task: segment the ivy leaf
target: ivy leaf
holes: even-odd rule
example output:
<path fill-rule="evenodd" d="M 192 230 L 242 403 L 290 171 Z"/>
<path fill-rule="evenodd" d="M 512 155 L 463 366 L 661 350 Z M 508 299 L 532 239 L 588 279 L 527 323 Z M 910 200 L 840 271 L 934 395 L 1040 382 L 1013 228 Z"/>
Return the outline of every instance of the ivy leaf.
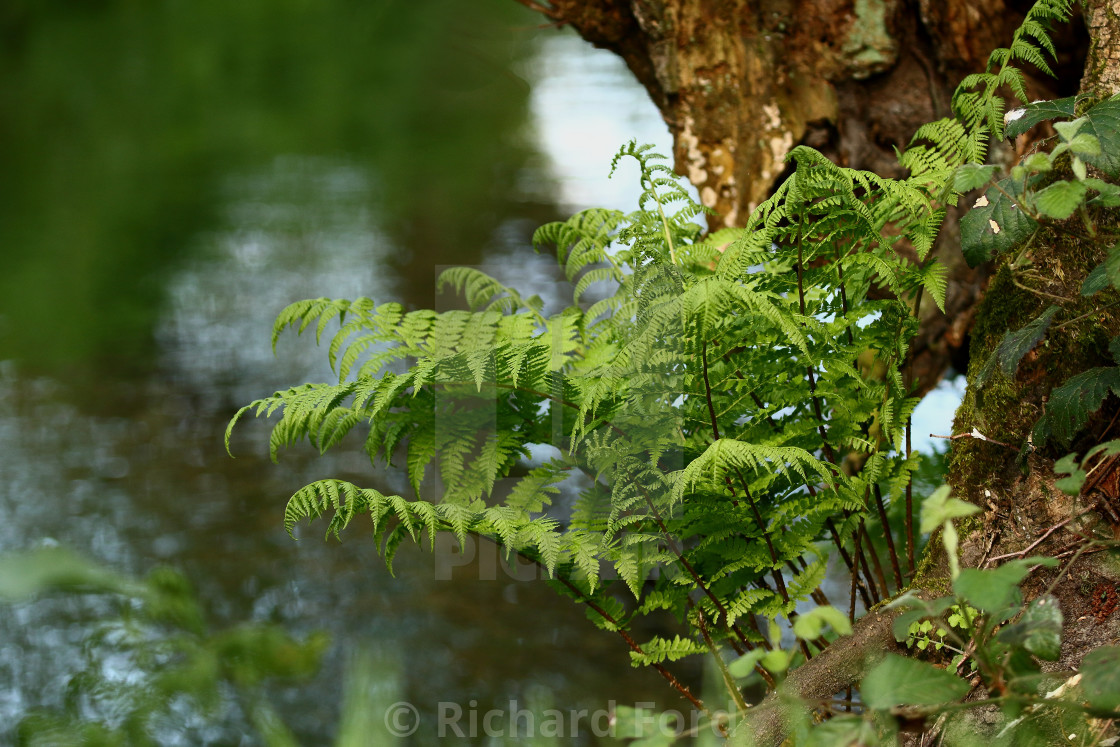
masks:
<path fill-rule="evenodd" d="M 1100 155 L 1082 155 L 1083 160 L 1099 169 L 1112 179 L 1120 179 L 1120 94 L 1096 105 L 1083 116 L 1086 121 L 1079 132 L 1097 137 L 1100 147 Z"/>
<path fill-rule="evenodd" d="M 1061 118 L 1070 118 L 1074 116 L 1075 111 L 1076 96 L 1049 101 L 1037 101 L 1009 112 L 1005 116 L 1006 125 L 1005 134 L 1008 139 L 1016 137 L 1023 134 L 1042 121 Z"/>
<path fill-rule="evenodd" d="M 1117 335 L 1110 341 L 1109 350 L 1115 361 L 1120 365 L 1120 335 Z"/>
<path fill-rule="evenodd" d="M 974 505 L 958 499 L 949 497 L 950 493 L 950 486 L 941 486 L 928 498 L 922 502 L 921 513 L 920 532 L 925 533 L 930 532 L 947 521 L 957 518 L 971 515 L 980 512 L 980 508 Z"/>
<path fill-rule="evenodd" d="M 793 633 L 802 640 L 814 640 L 820 637 L 825 624 L 830 625 L 839 635 L 849 635 L 852 630 L 848 617 L 834 607 L 826 605 L 817 607 L 797 617 L 793 624 Z"/>
<path fill-rule="evenodd" d="M 1107 710 L 1120 709 L 1120 646 L 1107 646 L 1096 649 L 1085 656 L 1080 667 L 1082 676 L 1081 685 L 1087 699 L 1092 707 Z"/>
<path fill-rule="evenodd" d="M 1038 225 L 1037 221 L 1024 214 L 1008 195 L 1020 199 L 1023 191 L 1022 184 L 1007 178 L 987 190 L 981 204 L 968 212 L 960 221 L 962 250 L 969 266 L 974 267 L 987 260 L 995 254 L 1010 250 L 1028 237 Z"/>
<path fill-rule="evenodd" d="M 963 697 L 970 688 L 968 683 L 954 674 L 927 663 L 888 653 L 886 659 L 874 668 L 861 682 L 860 691 L 864 702 L 870 707 L 876 709 L 888 709 L 897 705 L 933 705 L 956 701 Z"/>
<path fill-rule="evenodd" d="M 981 386 L 987 381 L 994 369 L 997 362 L 1005 375 L 1009 377 L 1014 375 L 1022 358 L 1035 347 L 1045 334 L 1057 312 L 1061 310 L 1059 306 L 1051 305 L 1044 312 L 1021 329 L 1005 333 L 999 344 L 986 361 L 977 378 L 977 385 Z"/>
<path fill-rule="evenodd" d="M 1056 661 L 1060 654 L 1063 617 L 1057 598 L 1051 595 L 1046 595 L 1036 599 L 1029 604 L 1019 622 L 1008 626 L 1001 631 L 998 639 L 1011 645 L 1021 647 L 1031 654 L 1046 661 Z"/>
<path fill-rule="evenodd" d="M 1039 212 L 1048 217 L 1060 220 L 1064 220 L 1070 217 L 1073 213 L 1083 202 L 1087 189 L 1084 183 L 1080 181 L 1058 181 L 1035 194 L 1034 202 Z"/>
<path fill-rule="evenodd" d="M 1069 444 L 1074 436 L 1082 429 L 1091 414 L 1099 410 L 1110 390 L 1120 396 L 1120 367 L 1098 367 L 1083 372 L 1072 377 L 1064 384 L 1052 390 L 1047 408 L 1046 415 L 1051 433 L 1063 444 Z"/>

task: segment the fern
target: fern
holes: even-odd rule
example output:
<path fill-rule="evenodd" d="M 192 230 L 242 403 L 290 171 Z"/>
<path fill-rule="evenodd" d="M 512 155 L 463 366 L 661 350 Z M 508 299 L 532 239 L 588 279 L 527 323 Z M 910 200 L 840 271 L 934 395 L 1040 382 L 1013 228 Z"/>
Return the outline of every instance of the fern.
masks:
<path fill-rule="evenodd" d="M 965 79 L 953 99 L 955 117 L 922 126 L 898 161 L 910 175 L 898 180 L 840 167 L 803 145 L 789 152 L 793 172 L 741 227 L 702 237 L 694 218 L 705 211 L 648 145 L 626 144 L 611 163 L 636 162 L 641 191 L 636 211 L 587 210 L 536 230 L 535 249 L 552 252 L 574 289 L 567 309 L 546 317 L 543 304 L 471 267 L 447 270 L 438 283 L 462 297 L 468 308 L 440 313 L 372 302 L 317 299 L 291 304 L 277 319 L 273 335 L 315 327 L 317 340 L 338 320 L 327 351 L 339 382 L 301 386 L 255 401 L 237 413 L 229 429 L 247 413 L 274 418 L 270 452 L 306 440 L 321 451 L 339 445 L 348 432 L 365 431 L 364 449 L 373 464 L 402 458 L 413 496 L 391 496 L 338 481 L 314 482 L 290 498 L 285 525 L 330 514 L 328 533 L 337 536 L 360 514 L 368 514 L 387 565 L 401 544 L 441 532 L 486 537 L 541 567 L 557 590 L 583 604 L 597 624 L 626 638 L 635 664 L 657 666 L 723 646 L 743 651 L 763 642 L 754 617 L 791 623 L 798 604 L 820 595 L 826 544 L 840 548 L 867 606 L 905 584 L 900 572 L 893 586 L 865 571 L 877 559 L 871 537 L 890 538 L 885 506 L 907 490 L 921 457 L 904 453 L 907 423 L 916 403 L 903 371 L 917 327 L 914 310 L 925 293 L 944 309 L 947 270 L 931 257 L 948 204 L 992 179 L 994 168 L 983 165 L 989 143 L 1004 134 L 1002 89 L 1022 94 L 1021 62 L 1043 67 L 1052 50 L 1045 24 L 1068 17 L 1069 2 L 1044 0 L 1033 9 L 1008 48 L 995 52 L 986 71 Z M 1052 399 L 1052 422 L 1064 435 L 1114 386 L 1106 373 Z M 683 634 L 638 645 L 629 633 L 636 619 L 666 611 L 682 622 Z M 1035 329 L 1012 338 L 997 357 L 1005 371 L 1039 340 Z M 558 448 L 561 455 L 533 467 L 528 457 L 542 445 Z M 1018 235 L 1001 211 L 1002 241 Z M 1001 210 L 1008 212 L 1023 193 L 1012 190 Z"/>

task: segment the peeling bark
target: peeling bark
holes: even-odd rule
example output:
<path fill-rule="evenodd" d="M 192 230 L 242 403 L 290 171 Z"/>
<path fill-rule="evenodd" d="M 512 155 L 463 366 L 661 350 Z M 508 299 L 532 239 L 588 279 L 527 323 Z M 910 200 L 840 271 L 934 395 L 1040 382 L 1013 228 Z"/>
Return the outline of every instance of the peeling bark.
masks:
<path fill-rule="evenodd" d="M 1019 0 L 602 0 L 593 4 L 580 0 L 522 1 L 560 24 L 570 25 L 589 42 L 619 54 L 658 106 L 673 135 L 676 169 L 696 186 L 704 204 L 718 211 L 709 228 L 741 225 L 786 172 L 785 156 L 798 144 L 809 144 L 844 166 L 900 177 L 894 148 L 904 148 L 919 125 L 948 114 L 952 90 L 964 74 L 983 68 L 991 49 L 1008 43 L 1025 10 Z M 934 253 L 950 268 L 946 314 L 925 303 L 922 328 L 914 347 L 919 395 L 929 391 L 954 362 L 963 369 L 969 324 L 988 270 L 968 268 L 960 258 L 953 225 Z M 1060 92 L 1050 80 L 1028 80 L 1034 98 L 1051 98 Z"/>

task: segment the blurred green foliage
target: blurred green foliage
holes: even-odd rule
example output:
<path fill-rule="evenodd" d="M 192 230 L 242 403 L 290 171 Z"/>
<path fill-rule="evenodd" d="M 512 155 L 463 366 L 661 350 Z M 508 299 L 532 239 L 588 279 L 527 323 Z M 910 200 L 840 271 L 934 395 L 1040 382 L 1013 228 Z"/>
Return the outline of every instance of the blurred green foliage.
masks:
<path fill-rule="evenodd" d="M 142 582 L 99 566 L 63 547 L 47 547 L 0 557 L 0 602 L 17 603 L 52 593 L 110 594 L 119 601 L 115 611 L 87 621 L 84 667 L 68 680 L 62 707 L 33 709 L 17 726 L 20 744 L 83 745 L 147 745 L 160 743 L 160 734 L 177 733 L 193 712 L 218 724 L 233 695 L 268 745 L 295 742 L 265 695 L 265 686 L 271 681 L 304 682 L 315 674 L 329 642 L 325 634 L 313 633 L 301 641 L 273 624 L 244 623 L 222 631 L 210 631 L 191 585 L 180 573 L 168 568 L 155 568 Z"/>
<path fill-rule="evenodd" d="M 510 188 L 532 155 L 522 136 L 528 115 L 529 87 L 515 72 L 527 56 L 534 16 L 514 3 L 410 2 L 387 0 L 96 1 L 10 0 L 0 5 L 0 141 L 0 336 L 0 359 L 23 358 L 42 366 L 93 358 L 130 359 L 151 351 L 151 329 L 163 298 L 162 280 L 206 232 L 222 228 L 222 179 L 260 169 L 282 154 L 344 158 L 370 173 L 377 186 L 371 207 L 400 249 L 401 263 L 423 259 L 406 282 L 414 292 L 431 292 L 433 264 L 462 259 L 461 246 L 477 252 L 492 234 L 496 211 L 517 201 Z"/>

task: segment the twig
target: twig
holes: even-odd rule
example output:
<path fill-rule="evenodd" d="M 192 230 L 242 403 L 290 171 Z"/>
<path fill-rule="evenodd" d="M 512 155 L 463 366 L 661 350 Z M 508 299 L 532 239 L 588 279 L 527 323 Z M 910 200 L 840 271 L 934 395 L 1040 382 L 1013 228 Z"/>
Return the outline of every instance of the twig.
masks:
<path fill-rule="evenodd" d="M 949 440 L 955 440 L 967 438 L 972 438 L 995 444 L 1001 446 L 1012 449 L 1017 448 L 1012 445 L 995 440 L 986 436 L 974 427 L 970 432 L 947 436 L 930 433 L 929 436 L 932 438 L 939 438 Z"/>
<path fill-rule="evenodd" d="M 1012 558 L 1022 558 L 1046 539 L 1054 532 L 1071 522 L 1084 516 L 1091 511 L 1086 510 L 1076 516 L 1072 516 L 1065 519 L 1046 530 L 1036 541 L 1023 550 L 1016 552 L 1009 553 L 991 558 L 986 561 L 985 565 L 1001 560 Z"/>

